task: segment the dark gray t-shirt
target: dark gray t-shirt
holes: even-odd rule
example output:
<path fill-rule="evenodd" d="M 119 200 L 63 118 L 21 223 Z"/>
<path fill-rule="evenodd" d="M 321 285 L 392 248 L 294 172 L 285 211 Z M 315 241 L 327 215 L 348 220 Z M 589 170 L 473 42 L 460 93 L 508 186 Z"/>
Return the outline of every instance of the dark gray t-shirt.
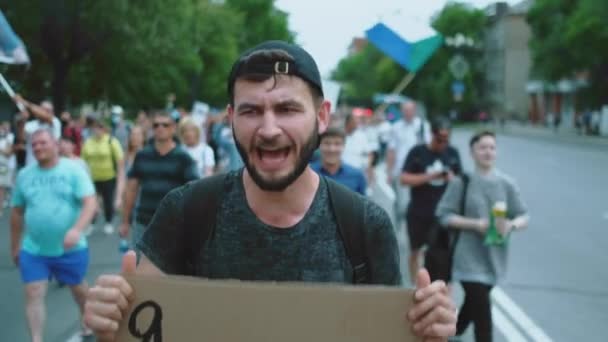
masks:
<path fill-rule="evenodd" d="M 206 243 L 199 257 L 196 276 L 214 279 L 232 279 L 260 281 L 292 281 L 350 283 L 352 279 L 352 268 L 346 255 L 329 199 L 327 184 L 321 181 L 311 207 L 300 222 L 289 228 L 276 228 L 261 222 L 247 204 L 241 170 L 227 174 L 225 178 L 225 190 L 220 208 L 217 214 L 216 227 L 212 236 Z M 139 250 L 163 271 L 169 274 L 179 274 L 184 264 L 183 251 L 187 242 L 180 238 L 183 227 L 183 194 L 190 185 L 185 185 L 170 192 L 163 200 L 142 239 L 137 245 Z M 397 242 L 390 220 L 386 212 L 377 205 L 364 197 L 360 197 L 365 206 L 365 243 L 370 279 L 372 284 L 401 285 L 401 278 Z"/>

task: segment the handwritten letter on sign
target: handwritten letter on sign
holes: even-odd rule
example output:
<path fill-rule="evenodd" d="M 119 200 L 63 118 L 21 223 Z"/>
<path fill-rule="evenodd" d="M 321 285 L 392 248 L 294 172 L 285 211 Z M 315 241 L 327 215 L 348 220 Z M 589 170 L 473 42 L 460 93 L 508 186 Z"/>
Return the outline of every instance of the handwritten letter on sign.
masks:
<path fill-rule="evenodd" d="M 136 300 L 121 325 L 118 342 L 172 342 L 193 341 L 216 342 L 365 342 L 411 342 L 418 341 L 411 333 L 405 317 L 407 310 L 412 306 L 413 290 L 383 287 L 326 286 L 322 285 L 261 283 L 230 281 L 211 281 L 180 277 L 148 277 L 136 276 L 127 278 L 135 291 Z"/>

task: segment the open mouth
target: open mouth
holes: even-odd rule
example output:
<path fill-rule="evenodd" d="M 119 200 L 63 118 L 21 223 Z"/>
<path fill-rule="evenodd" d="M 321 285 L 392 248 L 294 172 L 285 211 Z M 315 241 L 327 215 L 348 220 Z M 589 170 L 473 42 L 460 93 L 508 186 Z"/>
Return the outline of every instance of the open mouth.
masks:
<path fill-rule="evenodd" d="M 290 151 L 289 146 L 284 148 L 274 149 L 256 148 L 256 153 L 258 158 L 264 166 L 271 168 L 280 166 L 287 158 Z"/>

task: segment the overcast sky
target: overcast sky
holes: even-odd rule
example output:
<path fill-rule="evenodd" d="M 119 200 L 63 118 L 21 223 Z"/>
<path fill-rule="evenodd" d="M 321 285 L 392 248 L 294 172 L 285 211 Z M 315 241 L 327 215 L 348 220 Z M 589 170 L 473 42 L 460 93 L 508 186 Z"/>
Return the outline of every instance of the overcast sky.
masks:
<path fill-rule="evenodd" d="M 394 30 L 402 33 L 406 39 L 417 40 L 431 32 L 429 25 L 431 16 L 440 10 L 449 1 L 443 0 L 276 0 L 276 6 L 289 13 L 289 24 L 291 29 L 297 33 L 297 42 L 310 52 L 316 60 L 323 76 L 327 77 L 340 59 L 346 55 L 347 49 L 353 37 L 364 36 L 365 31 L 381 20 L 397 25 L 402 25 Z M 467 0 L 476 7 L 483 8 L 489 4 L 497 2 L 488 0 Z M 520 0 L 505 0 L 512 5 Z"/>

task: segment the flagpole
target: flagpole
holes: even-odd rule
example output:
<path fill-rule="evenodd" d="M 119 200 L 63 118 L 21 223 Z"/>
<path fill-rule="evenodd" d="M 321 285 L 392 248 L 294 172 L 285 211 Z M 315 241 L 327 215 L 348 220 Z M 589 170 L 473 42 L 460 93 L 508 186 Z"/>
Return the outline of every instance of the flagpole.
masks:
<path fill-rule="evenodd" d="M 2 73 L 0 73 L 0 82 L 7 93 L 11 98 L 14 98 L 15 94 L 15 93 L 6 80 Z M 21 110 L 19 111 L 24 111 L 25 109 L 22 103 L 16 103 L 17 107 Z"/>
<path fill-rule="evenodd" d="M 411 72 L 407 74 L 404 77 L 392 92 L 391 95 L 399 95 L 414 79 L 416 75 L 416 73 L 415 72 Z M 385 102 L 385 103 L 381 104 L 376 110 L 376 113 L 381 113 L 385 111 L 389 104 Z"/>

